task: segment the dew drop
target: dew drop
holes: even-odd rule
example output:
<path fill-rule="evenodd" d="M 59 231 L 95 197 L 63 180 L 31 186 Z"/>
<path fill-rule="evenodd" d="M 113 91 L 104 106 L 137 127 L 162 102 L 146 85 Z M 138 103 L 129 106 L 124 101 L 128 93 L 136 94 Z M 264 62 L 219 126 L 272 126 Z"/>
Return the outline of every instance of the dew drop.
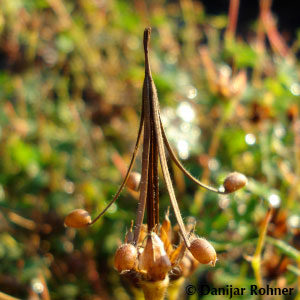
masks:
<path fill-rule="evenodd" d="M 299 96 L 300 94 L 300 84 L 298 83 L 293 83 L 290 88 L 291 93 L 295 96 Z"/>
<path fill-rule="evenodd" d="M 39 279 L 36 278 L 32 280 L 31 283 L 32 289 L 35 293 L 39 294 L 43 293 L 44 289 L 44 287 L 42 283 Z"/>
<path fill-rule="evenodd" d="M 189 146 L 187 141 L 185 140 L 179 140 L 177 143 L 178 155 L 179 153 L 180 158 L 185 159 L 187 159 L 189 156 Z"/>
<path fill-rule="evenodd" d="M 194 120 L 195 116 L 195 112 L 191 105 L 187 102 L 183 102 L 178 106 L 177 110 L 177 114 L 180 118 L 186 122 L 190 122 Z"/>
<path fill-rule="evenodd" d="M 271 206 L 275 208 L 278 208 L 280 205 L 281 201 L 280 197 L 276 194 L 271 194 L 268 198 L 268 200 Z"/>
<path fill-rule="evenodd" d="M 249 145 L 254 145 L 256 142 L 256 136 L 255 138 L 254 134 L 248 133 L 250 134 L 246 134 L 245 138 L 245 142 Z"/>

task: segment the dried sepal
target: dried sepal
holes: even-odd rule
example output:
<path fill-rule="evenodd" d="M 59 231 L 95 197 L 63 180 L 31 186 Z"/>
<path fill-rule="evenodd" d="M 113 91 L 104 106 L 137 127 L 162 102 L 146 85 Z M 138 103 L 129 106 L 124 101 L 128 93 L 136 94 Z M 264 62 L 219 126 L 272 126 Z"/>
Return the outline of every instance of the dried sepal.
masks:
<path fill-rule="evenodd" d="M 144 241 L 147 236 L 148 232 L 148 228 L 147 224 L 142 224 L 141 226 L 140 233 L 138 241 L 138 245 L 141 245 Z"/>
<path fill-rule="evenodd" d="M 137 264 L 137 256 L 138 256 L 136 247 L 135 247 L 131 244 L 125 243 L 127 244 L 122 244 L 117 250 L 115 254 L 114 262 L 114 266 L 117 271 L 120 272 L 131 270 L 135 268 Z"/>
<path fill-rule="evenodd" d="M 88 226 L 90 223 L 91 225 L 91 217 L 87 211 L 83 209 L 76 209 L 67 215 L 64 221 L 64 225 L 68 227 L 77 228 L 82 228 Z"/>
<path fill-rule="evenodd" d="M 172 238 L 172 228 L 171 223 L 169 219 L 169 206 L 168 209 L 165 215 L 164 221 L 162 223 L 161 230 L 164 230 L 168 237 L 171 242 Z"/>
<path fill-rule="evenodd" d="M 134 238 L 133 227 L 134 222 L 132 219 L 131 224 L 129 231 L 126 234 L 125 239 L 125 243 L 132 243 Z"/>
<path fill-rule="evenodd" d="M 178 264 L 184 255 L 186 248 L 186 246 L 184 242 L 182 241 L 176 249 L 171 253 L 170 258 L 170 259 L 172 266 L 174 266 Z"/>
<path fill-rule="evenodd" d="M 190 235 L 194 232 L 196 225 L 197 222 L 195 218 L 191 216 L 190 216 L 186 218 L 186 224 L 185 226 L 186 230 L 189 234 Z"/>
<path fill-rule="evenodd" d="M 162 241 L 164 245 L 164 247 L 168 255 L 170 255 L 173 251 L 173 247 L 168 235 L 163 227 L 161 227 L 160 232 L 160 238 Z"/>

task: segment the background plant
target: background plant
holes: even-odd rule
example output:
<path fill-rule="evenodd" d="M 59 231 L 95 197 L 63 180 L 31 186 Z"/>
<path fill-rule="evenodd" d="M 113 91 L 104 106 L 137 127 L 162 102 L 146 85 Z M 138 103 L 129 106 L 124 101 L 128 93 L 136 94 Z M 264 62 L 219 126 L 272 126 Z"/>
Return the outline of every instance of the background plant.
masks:
<path fill-rule="evenodd" d="M 248 187 L 234 196 L 218 196 L 199 190 L 174 167 L 172 171 L 183 216 L 196 215 L 198 220 L 197 234 L 210 237 L 218 253 L 219 261 L 214 270 L 202 266 L 191 280 L 218 286 L 226 285 L 243 286 L 256 283 L 251 264 L 246 260 L 255 253 L 259 225 L 263 222 L 270 203 L 276 207 L 270 221 L 260 263 L 262 278 L 277 286 L 295 286 L 299 275 L 299 209 L 299 130 L 298 111 L 300 90 L 298 53 L 299 49 L 298 39 L 287 45 L 277 29 L 275 19 L 270 10 L 270 1 L 261 1 L 260 16 L 248 30 L 248 35 L 241 37 L 236 35 L 234 0 L 230 16 L 208 16 L 200 2 L 185 0 L 173 3 L 162 1 L 153 3 L 116 1 L 62 1 L 58 0 L 20 1 L 2 0 L 0 14 L 0 158 L 0 258 L 0 291 L 24 299 L 110 299 L 129 299 L 128 292 L 113 268 L 113 255 L 121 235 L 133 218 L 137 203 L 134 195 L 125 191 L 101 221 L 87 231 L 67 229 L 63 227 L 63 218 L 72 209 L 82 207 L 91 212 L 100 211 L 111 199 L 121 181 L 121 176 L 115 165 L 118 152 L 128 165 L 137 132 L 143 76 L 143 53 L 140 38 L 141 30 L 150 24 L 154 28 L 152 36 L 152 69 L 162 108 L 162 116 L 168 137 L 191 172 L 208 182 L 219 185 L 229 171 L 236 170 L 245 174 L 250 180 Z M 168 203 L 166 192 L 162 189 L 161 208 L 166 211 Z"/>

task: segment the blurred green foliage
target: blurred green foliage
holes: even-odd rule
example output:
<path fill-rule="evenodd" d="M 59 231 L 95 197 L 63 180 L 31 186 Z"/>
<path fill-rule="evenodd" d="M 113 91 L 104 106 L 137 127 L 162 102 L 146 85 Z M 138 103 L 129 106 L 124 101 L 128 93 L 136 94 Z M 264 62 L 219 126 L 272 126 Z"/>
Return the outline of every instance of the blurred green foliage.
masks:
<path fill-rule="evenodd" d="M 217 287 L 230 284 L 236 287 L 243 287 L 255 283 L 253 271 L 246 257 L 253 255 L 256 246 L 259 226 L 270 204 L 280 203 L 270 224 L 262 262 L 263 278 L 273 285 L 296 287 L 299 268 L 300 210 L 299 206 L 300 142 L 298 106 L 300 93 L 299 62 L 296 58 L 300 43 L 296 40 L 287 53 L 276 48 L 268 31 L 259 31 L 261 19 L 244 39 L 223 37 L 228 21 L 227 16 L 208 16 L 200 2 L 188 0 L 147 2 L 139 1 L 65 0 L 2 0 L 0 4 L 0 256 L 0 291 L 22 299 L 49 299 L 48 290 L 52 299 L 130 299 L 130 292 L 112 266 L 113 254 L 135 216 L 137 201 L 126 189 L 117 202 L 100 221 L 90 228 L 76 231 L 64 228 L 63 219 L 73 208 L 85 208 L 94 216 L 110 201 L 121 181 L 121 175 L 111 157 L 118 152 L 127 164 L 134 146 L 140 113 L 144 60 L 141 37 L 145 26 L 153 26 L 151 62 L 168 134 L 179 154 L 181 150 L 176 140 L 177 130 L 190 126 L 191 130 L 183 139 L 190 152 L 181 154 L 186 166 L 194 174 L 216 185 L 220 184 L 228 172 L 234 170 L 244 173 L 249 179 L 248 187 L 229 197 L 220 197 L 200 190 L 172 168 L 183 217 L 194 215 L 198 222 L 197 233 L 211 240 L 218 251 L 219 261 L 215 269 L 202 265 L 190 280 L 194 283 L 204 282 Z M 186 120 L 177 108 L 184 102 L 193 112 L 194 117 Z M 161 184 L 161 216 L 169 204 L 165 186 Z M 244 86 L 232 82 L 242 68 L 248 78 Z M 266 47 L 265 36 L 271 39 L 271 47 Z M 216 296 L 205 296 L 204 299 L 222 299 Z M 231 85 L 239 87 L 234 95 L 231 89 Z M 140 170 L 139 160 L 135 169 Z"/>

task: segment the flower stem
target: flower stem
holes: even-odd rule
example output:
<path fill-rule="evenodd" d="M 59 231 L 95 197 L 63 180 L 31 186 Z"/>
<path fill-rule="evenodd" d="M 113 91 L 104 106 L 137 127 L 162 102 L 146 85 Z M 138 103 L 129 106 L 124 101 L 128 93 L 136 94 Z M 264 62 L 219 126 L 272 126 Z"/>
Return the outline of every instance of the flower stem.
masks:
<path fill-rule="evenodd" d="M 267 213 L 264 220 L 261 228 L 259 234 L 258 242 L 256 248 L 256 250 L 251 262 L 255 277 L 259 288 L 263 287 L 263 282 L 262 280 L 260 267 L 261 265 L 261 252 L 262 252 L 266 236 L 268 225 L 270 221 L 273 214 L 273 208 L 271 208 Z"/>

